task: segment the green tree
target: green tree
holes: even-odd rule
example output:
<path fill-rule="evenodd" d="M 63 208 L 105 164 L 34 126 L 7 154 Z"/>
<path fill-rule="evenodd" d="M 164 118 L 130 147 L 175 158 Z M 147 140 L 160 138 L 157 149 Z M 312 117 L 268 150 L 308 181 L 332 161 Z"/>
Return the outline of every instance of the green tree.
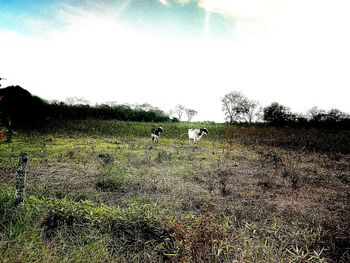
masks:
<path fill-rule="evenodd" d="M 278 102 L 274 102 L 268 106 L 263 109 L 263 120 L 273 125 L 280 126 L 284 125 L 285 124 L 290 120 L 292 115 L 291 114 L 289 108 L 286 107 L 277 103 Z"/>

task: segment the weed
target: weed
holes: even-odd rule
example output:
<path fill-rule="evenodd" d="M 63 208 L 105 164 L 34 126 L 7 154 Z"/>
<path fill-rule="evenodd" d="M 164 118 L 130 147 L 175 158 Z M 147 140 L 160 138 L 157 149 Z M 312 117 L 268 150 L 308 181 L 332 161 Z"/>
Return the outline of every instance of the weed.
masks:
<path fill-rule="evenodd" d="M 224 236 L 224 232 L 222 228 L 213 222 L 213 218 L 209 215 L 203 215 L 196 220 L 193 225 L 189 226 L 185 226 L 185 224 L 179 221 L 174 224 L 173 229 L 176 239 L 178 243 L 178 251 L 179 255 L 181 255 L 180 259 L 184 261 L 199 262 L 216 262 L 218 240 L 222 240 Z"/>
<path fill-rule="evenodd" d="M 264 151 L 266 152 L 261 151 L 257 153 L 260 155 L 260 161 L 262 166 L 271 165 L 275 168 L 273 169 L 278 169 L 278 168 L 283 166 L 283 159 L 279 155 L 275 149 L 270 149 L 272 150 Z"/>
<path fill-rule="evenodd" d="M 293 169 L 291 168 L 284 167 L 282 173 L 282 177 L 285 179 L 289 179 L 290 182 L 293 189 L 298 189 L 300 186 L 301 182 L 299 174 Z"/>
<path fill-rule="evenodd" d="M 76 154 L 74 150 L 70 150 L 67 152 L 67 156 L 69 159 L 73 159 L 74 158 Z"/>
<path fill-rule="evenodd" d="M 164 151 L 159 151 L 157 154 L 156 160 L 158 163 L 167 162 L 165 161 L 170 161 L 172 158 L 173 154 L 170 152 L 165 151 L 163 150 Z"/>
<path fill-rule="evenodd" d="M 231 174 L 229 170 L 225 169 L 227 170 L 220 169 L 218 173 L 219 179 L 219 186 L 220 192 L 223 197 L 230 195 L 231 191 L 227 188 L 227 184 L 228 178 L 229 178 Z"/>
<path fill-rule="evenodd" d="M 102 164 L 107 165 L 113 163 L 114 159 L 112 155 L 110 153 L 106 152 L 102 152 L 98 154 L 98 156 L 100 159 L 102 163 Z"/>
<path fill-rule="evenodd" d="M 125 169 L 113 166 L 108 166 L 102 168 L 101 174 L 98 175 L 96 181 L 96 188 L 102 191 L 109 191 L 120 192 L 124 193 L 128 191 L 128 189 L 134 186 L 135 184 L 134 180 L 130 177 L 128 175 Z"/>

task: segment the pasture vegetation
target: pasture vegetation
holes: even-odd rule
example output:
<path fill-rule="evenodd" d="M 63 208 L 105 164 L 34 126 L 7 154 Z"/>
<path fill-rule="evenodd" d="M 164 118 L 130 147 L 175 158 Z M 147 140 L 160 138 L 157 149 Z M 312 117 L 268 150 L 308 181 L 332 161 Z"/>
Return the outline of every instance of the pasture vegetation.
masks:
<path fill-rule="evenodd" d="M 18 130 L 11 144 L 0 143 L 0 262 L 245 262 L 349 262 L 350 232 L 350 178 L 349 133 L 338 131 L 295 130 L 260 127 L 242 127 L 220 124 L 156 123 L 141 123 L 91 120 L 87 121 L 58 121 L 34 131 Z M 19 152 L 27 152 L 31 158 L 28 167 L 25 206 L 14 208 L 14 189 L 16 168 Z M 196 146 L 190 145 L 186 133 L 187 129 L 194 126 L 206 126 L 210 132 Z M 150 128 L 162 125 L 164 132 L 158 145 L 151 143 Z"/>

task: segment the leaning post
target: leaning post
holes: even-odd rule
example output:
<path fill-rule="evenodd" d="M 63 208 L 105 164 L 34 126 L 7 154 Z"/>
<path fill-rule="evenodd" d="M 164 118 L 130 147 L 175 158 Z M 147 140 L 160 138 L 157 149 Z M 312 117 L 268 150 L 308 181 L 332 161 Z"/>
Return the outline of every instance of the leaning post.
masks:
<path fill-rule="evenodd" d="M 26 171 L 28 160 L 29 158 L 27 153 L 20 153 L 19 163 L 17 167 L 16 184 L 16 195 L 15 206 L 18 206 L 19 204 L 24 205 L 24 196 L 26 177 Z"/>

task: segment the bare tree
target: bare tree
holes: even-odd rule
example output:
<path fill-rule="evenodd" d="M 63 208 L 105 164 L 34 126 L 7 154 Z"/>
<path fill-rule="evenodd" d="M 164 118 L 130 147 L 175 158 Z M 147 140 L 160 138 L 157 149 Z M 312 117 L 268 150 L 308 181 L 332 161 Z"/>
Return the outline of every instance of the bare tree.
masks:
<path fill-rule="evenodd" d="M 198 112 L 196 110 L 192 109 L 187 109 L 186 107 L 185 111 L 189 122 L 190 121 L 191 121 L 194 116 L 198 114 Z"/>
<path fill-rule="evenodd" d="M 263 108 L 262 107 L 259 102 L 252 100 L 247 100 L 247 105 L 248 111 L 244 114 L 242 115 L 244 116 L 246 121 L 250 123 L 258 121 L 262 119 Z"/>
<path fill-rule="evenodd" d="M 247 122 L 251 123 L 260 119 L 262 115 L 262 108 L 258 101 L 250 100 L 245 96 L 241 92 L 233 91 L 226 94 L 222 99 L 222 104 L 223 102 L 222 108 L 225 114 L 226 120 L 231 123 L 238 122 Z"/>
<path fill-rule="evenodd" d="M 87 105 L 91 103 L 86 99 L 82 97 L 79 97 L 75 96 L 73 97 L 68 97 L 65 102 L 67 103 L 65 104 L 72 105 Z"/>
<path fill-rule="evenodd" d="M 225 118 L 231 123 L 243 121 L 245 120 L 244 116 L 248 111 L 247 103 L 247 99 L 242 93 L 235 91 L 234 91 L 227 93 L 222 99 L 222 104 L 223 102 L 222 108 L 225 114 Z"/>
<path fill-rule="evenodd" d="M 178 104 L 174 109 L 170 110 L 170 115 L 175 115 L 180 121 L 182 117 L 182 116 L 186 109 L 185 106 Z"/>
<path fill-rule="evenodd" d="M 324 119 L 326 115 L 326 111 L 318 108 L 319 107 L 315 106 L 313 107 L 306 112 L 308 113 L 306 113 L 309 120 L 316 121 L 320 121 Z"/>

